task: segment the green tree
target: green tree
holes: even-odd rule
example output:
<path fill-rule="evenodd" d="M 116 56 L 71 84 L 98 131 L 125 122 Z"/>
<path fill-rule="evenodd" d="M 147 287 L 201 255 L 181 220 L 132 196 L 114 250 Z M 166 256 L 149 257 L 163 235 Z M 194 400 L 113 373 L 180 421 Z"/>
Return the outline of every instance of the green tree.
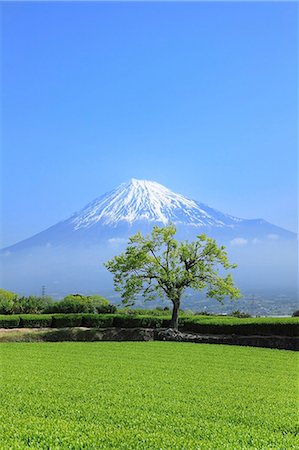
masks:
<path fill-rule="evenodd" d="M 46 312 L 50 308 L 53 303 L 53 299 L 50 297 L 29 296 L 27 297 L 21 297 L 15 300 L 12 312 L 14 314 L 40 314 Z"/>
<path fill-rule="evenodd" d="M 69 294 L 62 300 L 52 305 L 51 312 L 68 313 L 113 313 L 116 311 L 116 307 L 110 304 L 108 300 L 101 296 L 97 295 L 86 296 L 81 294 Z"/>
<path fill-rule="evenodd" d="M 117 291 L 121 292 L 123 304 L 133 304 L 137 295 L 142 293 L 146 300 L 154 300 L 157 296 L 168 298 L 172 303 L 172 311 L 171 328 L 178 329 L 178 317 L 182 295 L 187 288 L 198 290 L 205 289 L 207 297 L 216 299 L 221 302 L 226 296 L 232 299 L 240 297 L 240 292 L 234 284 L 231 275 L 220 276 L 218 272 L 219 267 L 226 270 L 237 266 L 229 263 L 224 246 L 219 247 L 214 239 L 201 235 L 197 236 L 195 241 L 178 242 L 174 237 L 176 230 L 175 225 L 171 224 L 162 228 L 155 226 L 150 235 L 144 236 L 139 232 L 129 239 L 129 243 L 124 253 L 123 253 L 104 264 L 114 276 L 114 284 Z"/>
<path fill-rule="evenodd" d="M 11 314 L 13 311 L 14 305 L 18 298 L 18 295 L 12 292 L 4 290 L 5 289 L 0 289 L 0 314 Z"/>

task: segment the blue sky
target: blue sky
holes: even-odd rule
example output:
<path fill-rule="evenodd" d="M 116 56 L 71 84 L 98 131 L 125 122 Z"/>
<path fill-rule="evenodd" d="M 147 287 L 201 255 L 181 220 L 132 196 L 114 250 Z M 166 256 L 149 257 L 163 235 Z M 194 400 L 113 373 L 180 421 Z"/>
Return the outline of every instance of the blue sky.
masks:
<path fill-rule="evenodd" d="M 6 246 L 42 230 L 67 217 L 93 199 L 132 177 L 155 180 L 178 192 L 226 212 L 245 218 L 260 217 L 292 230 L 296 230 L 297 208 L 297 71 L 297 5 L 293 3 L 134 3 L 33 3 L 2 3 L 2 69 L 3 91 L 2 211 L 3 221 L 2 245 Z"/>

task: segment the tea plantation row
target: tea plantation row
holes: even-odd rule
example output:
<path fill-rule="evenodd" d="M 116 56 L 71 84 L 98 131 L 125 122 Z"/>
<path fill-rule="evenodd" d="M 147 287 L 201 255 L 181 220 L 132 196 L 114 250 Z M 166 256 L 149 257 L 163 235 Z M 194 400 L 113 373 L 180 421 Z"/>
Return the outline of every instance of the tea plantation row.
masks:
<path fill-rule="evenodd" d="M 0 315 L 0 328 L 53 328 L 76 327 L 88 327 L 105 328 L 109 327 L 130 328 L 165 328 L 169 326 L 170 321 L 170 317 L 140 316 L 134 316 L 122 314 L 74 314 L 28 315 Z M 205 334 L 228 334 L 251 335 L 268 335 L 297 336 L 299 333 L 299 318 L 252 318 L 242 319 L 230 317 L 216 316 L 199 316 L 181 317 L 179 320 L 179 330 Z"/>
<path fill-rule="evenodd" d="M 242 450 L 246 449 L 267 450 L 299 449 L 298 420 L 298 356 L 295 352 L 232 346 L 158 342 L 105 342 L 81 343 L 61 342 L 63 343 L 1 344 L 1 362 L 2 382 L 0 396 L 0 443 L 1 450 L 49 449 L 54 450 L 92 450 L 103 449 L 132 450 Z"/>

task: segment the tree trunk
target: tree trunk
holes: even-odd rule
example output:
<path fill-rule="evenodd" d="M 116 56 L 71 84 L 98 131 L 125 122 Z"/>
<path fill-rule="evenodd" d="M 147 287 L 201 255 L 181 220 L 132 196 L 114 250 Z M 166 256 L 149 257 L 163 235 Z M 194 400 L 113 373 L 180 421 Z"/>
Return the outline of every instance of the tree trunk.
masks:
<path fill-rule="evenodd" d="M 173 330 L 178 330 L 178 316 L 180 304 L 180 301 L 173 301 L 173 305 L 172 316 L 170 324 L 170 328 L 175 329 Z"/>

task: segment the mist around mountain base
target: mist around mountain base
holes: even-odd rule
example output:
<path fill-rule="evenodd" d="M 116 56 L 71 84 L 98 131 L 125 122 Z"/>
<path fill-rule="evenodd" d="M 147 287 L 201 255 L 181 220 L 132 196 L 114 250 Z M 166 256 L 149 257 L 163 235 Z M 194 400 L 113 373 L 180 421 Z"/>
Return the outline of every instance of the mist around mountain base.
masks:
<path fill-rule="evenodd" d="M 113 279 L 102 263 L 123 251 L 126 247 L 129 237 L 139 231 L 145 234 L 149 233 L 154 225 L 163 226 L 171 221 L 177 226 L 177 236 L 178 240 L 195 239 L 198 234 L 206 234 L 216 239 L 218 243 L 225 245 L 231 262 L 238 264 L 237 269 L 231 271 L 234 280 L 244 295 L 237 303 L 225 302 L 224 306 L 211 299 L 206 299 L 204 293 L 186 292 L 181 307 L 196 311 L 205 310 L 212 312 L 227 312 L 238 309 L 258 315 L 277 314 L 289 314 L 295 309 L 298 298 L 298 252 L 297 235 L 260 219 L 245 220 L 224 214 L 205 205 L 176 194 L 157 183 L 140 180 L 133 180 L 100 197 L 69 218 L 30 238 L 2 250 L 0 254 L 1 264 L 1 288 L 14 291 L 22 295 L 40 295 L 42 286 L 46 286 L 46 293 L 58 299 L 69 293 L 93 294 L 97 293 L 105 296 L 114 303 L 120 303 L 120 296 L 113 291 Z M 159 304 L 170 306 L 167 301 L 158 300 Z M 141 297 L 137 303 L 141 306 L 144 301 Z M 155 306 L 147 303 L 147 307 Z"/>
<path fill-rule="evenodd" d="M 126 238 L 109 238 L 105 244 L 73 247 L 53 247 L 49 245 L 44 248 L 34 248 L 29 252 L 25 251 L 16 255 L 8 252 L 2 255 L 2 275 L 1 286 L 5 289 L 14 291 L 24 295 L 40 295 L 42 286 L 46 286 L 46 293 L 56 298 L 61 298 L 69 293 L 102 294 L 114 303 L 120 303 L 120 295 L 114 292 L 112 276 L 104 266 L 104 262 L 126 249 Z M 297 249 L 292 241 L 272 241 L 268 242 L 249 243 L 238 246 L 228 243 L 227 248 L 229 258 L 231 262 L 238 264 L 237 268 L 231 271 L 235 282 L 241 290 L 244 297 L 237 302 L 226 302 L 224 307 L 214 300 L 205 298 L 204 294 L 188 292 L 183 299 L 182 307 L 196 311 L 205 310 L 212 312 L 228 312 L 234 309 L 238 309 L 255 314 L 266 314 L 270 313 L 283 314 L 289 314 L 296 309 L 297 295 Z M 155 304 L 169 305 L 167 301 L 159 301 Z M 136 303 L 141 306 L 142 298 Z M 155 305 L 147 303 L 147 308 Z M 252 298 L 256 300 L 252 306 Z M 251 301 L 250 305 L 247 300 Z"/>

